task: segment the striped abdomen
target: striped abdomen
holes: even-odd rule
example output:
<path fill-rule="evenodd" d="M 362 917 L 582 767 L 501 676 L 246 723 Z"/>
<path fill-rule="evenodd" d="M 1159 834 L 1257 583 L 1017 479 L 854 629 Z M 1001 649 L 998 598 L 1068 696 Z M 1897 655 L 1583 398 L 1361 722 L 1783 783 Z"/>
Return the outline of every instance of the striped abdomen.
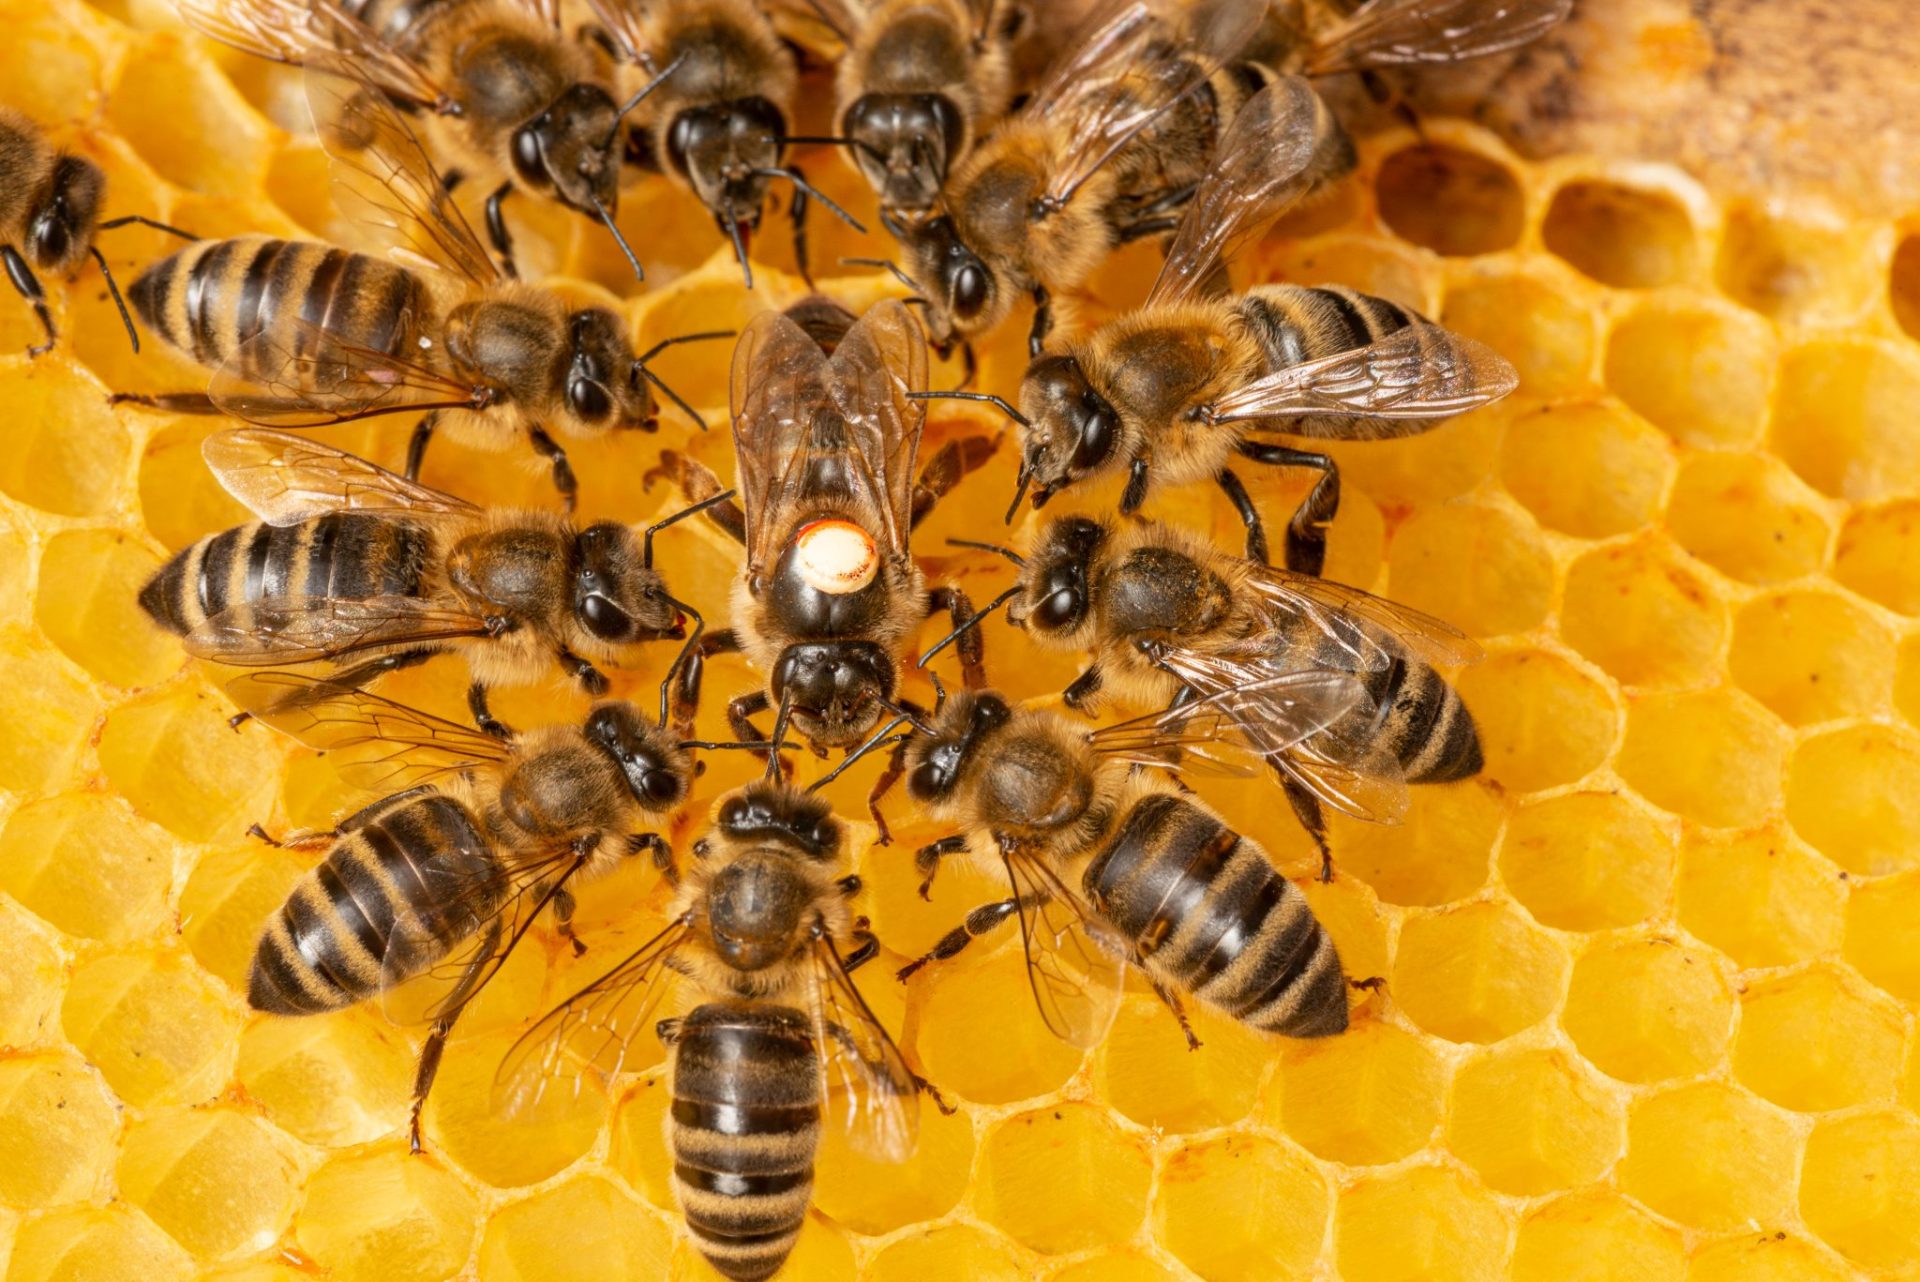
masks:
<path fill-rule="evenodd" d="M 234 371 L 246 379 L 289 378 L 308 369 L 285 358 L 313 356 L 316 328 L 353 347 L 388 355 L 413 347 L 415 338 L 432 327 L 431 302 L 419 277 L 382 259 L 313 243 L 243 236 L 235 239 L 198 242 L 148 267 L 128 289 L 127 299 L 149 329 L 204 367 L 220 366 L 264 330 L 271 329 L 280 341 L 248 348 Z M 308 385 L 340 367 L 323 362 L 315 366 Z"/>
<path fill-rule="evenodd" d="M 1310 287 L 1273 285 L 1250 288 L 1236 303 L 1235 310 L 1247 332 L 1258 344 L 1265 363 L 1259 374 L 1272 373 L 1313 360 L 1366 346 L 1425 318 L 1388 300 L 1340 286 Z M 1366 420 L 1347 416 L 1306 416 L 1265 421 L 1265 429 L 1310 437 L 1327 436 L 1343 439 L 1367 439 Z"/>
<path fill-rule="evenodd" d="M 492 847 L 478 821 L 462 803 L 435 791 L 424 790 L 379 802 L 346 821 L 323 862 L 300 881 L 261 937 L 251 972 L 248 999 L 255 1009 L 281 1015 L 315 1014 L 337 1009 L 371 997 L 387 982 L 421 973 L 460 942 L 466 926 L 497 909 L 497 902 L 447 902 L 447 886 L 506 888 Z M 395 941 L 396 955 L 388 959 L 389 941 Z"/>
<path fill-rule="evenodd" d="M 669 1140 L 674 1160 L 673 1188 L 697 1247 L 719 1273 L 738 1282 L 756 1282 L 774 1275 L 788 1257 L 806 1216 L 819 1137 L 822 1085 L 809 1022 L 798 1010 L 770 1005 L 719 1003 L 700 1006 L 683 1019 L 674 1049 Z"/>
<path fill-rule="evenodd" d="M 1175 990 L 1187 993 L 1258 1029 L 1296 1037 L 1319 1037 L 1343 1032 L 1347 1024 L 1346 982 L 1332 941 L 1315 919 L 1302 892 L 1274 870 L 1266 851 L 1226 827 L 1218 817 L 1173 794 L 1146 795 L 1123 819 L 1113 839 L 1094 857 L 1082 879 L 1085 893 L 1136 950 L 1150 975 Z"/>
<path fill-rule="evenodd" d="M 177 553 L 140 591 L 140 604 L 158 624 L 183 636 L 229 608 L 270 600 L 301 596 L 356 600 L 385 595 L 413 596 L 421 593 L 433 552 L 432 537 L 424 526 L 382 515 L 346 512 L 329 514 L 282 527 L 252 522 L 206 538 Z"/>

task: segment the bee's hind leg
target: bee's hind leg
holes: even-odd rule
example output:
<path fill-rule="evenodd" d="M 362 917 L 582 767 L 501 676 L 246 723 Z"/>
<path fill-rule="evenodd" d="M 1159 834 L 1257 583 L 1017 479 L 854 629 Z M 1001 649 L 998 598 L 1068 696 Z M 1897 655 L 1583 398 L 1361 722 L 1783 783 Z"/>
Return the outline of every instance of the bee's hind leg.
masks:
<path fill-rule="evenodd" d="M 553 483 L 561 498 L 566 511 L 570 513 L 576 509 L 578 488 L 577 479 L 564 449 L 541 427 L 533 426 L 528 429 L 529 443 L 540 456 L 548 461 L 551 467 Z"/>
<path fill-rule="evenodd" d="M 34 311 L 46 334 L 46 341 L 42 344 L 30 346 L 27 350 L 30 357 L 37 357 L 52 349 L 58 336 L 43 288 L 24 257 L 11 245 L 0 246 L 0 264 L 4 264 L 9 281 Z"/>
<path fill-rule="evenodd" d="M 1240 443 L 1238 451 L 1256 462 L 1276 466 L 1306 467 L 1321 472 L 1320 476 L 1289 522 L 1286 547 L 1286 568 L 1294 572 L 1318 576 L 1323 569 L 1326 552 L 1327 529 L 1337 513 L 1340 500 L 1340 484 L 1337 463 L 1327 455 L 1280 445 L 1249 441 Z"/>
<path fill-rule="evenodd" d="M 1264 565 L 1268 563 L 1268 546 L 1260 513 L 1244 485 L 1235 473 L 1224 468 L 1215 479 L 1234 506 L 1246 529 L 1246 559 Z"/>
<path fill-rule="evenodd" d="M 497 918 L 489 925 L 487 938 L 475 954 L 454 990 L 442 1005 L 443 1012 L 431 1025 L 418 1059 L 408 1118 L 409 1151 L 417 1155 L 423 1151 L 422 1116 L 428 1095 L 439 1070 L 447 1039 L 466 1002 L 473 996 L 483 976 L 487 973 L 502 931 L 502 923 Z"/>

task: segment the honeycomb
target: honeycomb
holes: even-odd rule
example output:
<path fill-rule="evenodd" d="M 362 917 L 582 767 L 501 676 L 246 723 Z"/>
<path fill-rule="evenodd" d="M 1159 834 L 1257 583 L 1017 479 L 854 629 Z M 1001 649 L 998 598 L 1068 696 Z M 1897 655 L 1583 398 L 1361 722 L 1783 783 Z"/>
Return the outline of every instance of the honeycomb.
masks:
<path fill-rule="evenodd" d="M 1355 976 L 1380 976 L 1342 1038 L 1291 1044 L 1200 1014 L 1195 1054 L 1148 992 L 1131 991 L 1105 1044 L 1083 1055 L 1046 1035 L 1009 937 L 897 986 L 885 974 L 996 889 L 991 875 L 953 867 L 921 903 L 903 850 L 936 834 L 895 805 L 898 846 L 855 843 L 884 957 L 862 980 L 879 1013 L 960 1110 L 924 1109 L 918 1152 L 893 1168 L 827 1144 L 813 1214 L 784 1276 L 797 1282 L 1512 1279 L 1516 1282 L 1769 1282 L 1920 1278 L 1920 948 L 1920 225 L 1707 187 L 1649 156 L 1522 158 L 1479 124 L 1441 117 L 1367 136 L 1358 178 L 1269 238 L 1242 267 L 1254 279 L 1347 283 L 1417 306 L 1506 353 L 1522 376 L 1514 398 L 1409 441 L 1337 448 L 1348 482 L 1327 571 L 1450 619 L 1485 643 L 1486 658 L 1458 678 L 1487 742 L 1482 779 L 1419 792 L 1403 827 L 1335 822 L 1336 880 L 1305 888 Z M 365 1008 L 297 1021 L 250 1015 L 242 982 L 257 930 L 309 859 L 242 834 L 319 825 L 356 803 L 326 761 L 255 726 L 232 732 L 219 683 L 136 613 L 134 590 L 175 548 L 243 518 L 198 459 L 208 422 L 108 408 L 106 391 L 189 387 L 195 372 L 152 347 L 135 359 L 93 271 L 57 297 L 64 341 L 35 362 L 27 308 L 0 298 L 0 875 L 0 1255 L 8 1282 L 182 1278 L 529 1282 L 712 1277 L 676 1224 L 668 1184 L 661 1052 L 642 1045 L 637 1072 L 535 1126 L 490 1113 L 492 1068 L 525 1021 L 655 927 L 662 892 L 643 869 L 583 891 L 581 961 L 544 933 L 497 978 L 459 1027 L 426 1119 L 428 1154 L 409 1157 L 402 1130 L 418 1030 Z M 352 234 L 328 205 L 324 158 L 302 133 L 298 80 L 183 36 L 156 0 L 0 0 L 0 93 L 108 171 L 111 212 L 143 212 L 204 233 Z M 636 295 L 613 248 L 568 217 L 521 204 L 523 262 L 626 309 L 640 340 L 733 324 L 802 292 L 773 269 L 750 299 L 690 199 L 655 183 L 631 191 L 620 216 L 649 270 Z M 677 499 L 637 480 L 665 444 L 729 468 L 727 439 L 670 421 L 661 434 L 575 447 L 585 512 L 653 520 Z M 996 531 L 1014 468 L 1006 450 L 932 520 L 922 545 L 940 570 L 984 598 L 1005 568 L 943 547 L 946 535 Z M 534 466 L 437 444 L 425 479 L 491 501 L 547 501 Z M 670 574 L 714 618 L 733 559 L 718 533 L 686 525 L 661 541 Z M 1301 878 L 1313 854 L 1260 784 L 1208 794 Z M 1017 695 L 1055 693 L 1073 668 L 993 625 L 989 665 Z M 724 415 L 724 351 L 674 350 L 658 368 L 718 424 Z M 578 714 L 559 683 L 501 696 L 502 716 L 524 723 Z M 1139 246 L 1095 281 L 1092 315 L 1125 302 L 1152 262 Z M 394 681 L 400 698 L 454 708 L 459 674 L 435 664 Z M 1233 515 L 1199 493 L 1168 496 L 1158 512 L 1233 537 Z M 133 228 L 102 242 L 123 282 L 165 244 Z M 392 462 L 405 429 L 369 426 L 329 438 Z M 1018 334 L 985 352 L 984 384 L 1004 391 L 1018 374 Z M 1305 487 L 1289 473 L 1253 478 L 1272 522 Z M 844 169 L 823 157 L 813 175 L 841 202 L 871 212 Z M 823 283 L 856 308 L 891 287 L 866 274 Z M 821 222 L 817 262 L 875 247 Z M 941 412 L 929 440 L 997 427 L 988 416 Z M 745 768 L 720 759 L 699 788 L 696 812 Z M 710 670 L 716 692 L 752 679 L 729 659 Z M 834 793 L 855 816 L 870 770 Z M 645 697 L 659 673 L 639 668 L 619 688 Z M 1683 20 L 1655 50 L 1694 47 Z"/>

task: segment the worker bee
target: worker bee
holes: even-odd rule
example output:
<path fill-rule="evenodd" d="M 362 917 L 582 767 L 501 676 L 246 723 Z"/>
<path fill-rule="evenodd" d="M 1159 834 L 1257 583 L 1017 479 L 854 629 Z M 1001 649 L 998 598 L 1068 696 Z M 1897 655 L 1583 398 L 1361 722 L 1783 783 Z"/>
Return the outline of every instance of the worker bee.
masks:
<path fill-rule="evenodd" d="M 650 389 L 658 389 L 700 423 L 698 416 L 647 365 L 668 344 L 732 336 L 710 332 L 672 338 L 636 358 L 621 315 L 599 307 L 571 309 L 552 291 L 504 279 L 457 210 L 413 132 L 396 111 L 348 67 L 338 75 L 309 75 L 308 90 L 342 203 L 362 213 L 365 226 L 391 235 L 412 261 L 428 260 L 444 270 L 424 273 L 381 258 L 318 244 L 257 237 L 200 242 L 148 267 L 129 292 L 142 321 L 182 354 L 214 371 L 208 394 L 120 395 L 116 400 L 186 412 L 223 412 L 270 427 L 312 427 L 395 413 L 422 413 L 410 443 L 406 473 L 415 478 L 436 427 L 489 446 L 521 435 L 549 462 L 556 487 L 571 510 L 578 484 L 565 451 L 542 424 L 552 422 L 564 435 L 589 436 L 612 430 L 652 429 L 658 414 Z"/>
<path fill-rule="evenodd" d="M 991 691 L 957 692 L 908 740 L 907 790 L 934 818 L 954 822 L 962 831 L 919 851 L 924 896 L 941 858 L 969 848 L 969 833 L 990 835 L 1009 880 L 1011 897 L 977 909 L 899 977 L 958 954 L 971 940 L 1018 914 L 1032 990 L 1049 1030 L 1077 1047 L 1097 1044 L 1113 1015 L 1127 965 L 1138 966 L 1197 1047 L 1181 1003 L 1185 993 L 1258 1029 L 1298 1037 L 1332 1036 L 1347 1027 L 1345 984 L 1334 944 L 1313 916 L 1302 892 L 1279 874 L 1265 851 L 1156 771 L 1201 759 L 1232 767 L 1231 744 L 1265 750 L 1308 740 L 1366 701 L 1360 683 L 1340 672 L 1292 672 L 1265 678 L 1259 687 L 1210 696 L 1176 711 L 1089 731 L 1057 711 L 1016 706 Z M 1258 700 L 1258 738 L 1243 731 L 1243 705 Z"/>
<path fill-rule="evenodd" d="M 139 337 L 105 258 L 93 241 L 97 232 L 137 223 L 190 240 L 192 235 L 139 215 L 130 215 L 98 222 L 107 180 L 98 166 L 86 158 L 56 149 L 35 122 L 11 108 L 0 107 L 0 261 L 11 284 L 33 310 L 46 334 L 46 342 L 28 347 L 29 357 L 38 357 L 51 349 L 58 337 L 45 292 L 35 270 L 66 278 L 76 272 L 90 253 L 94 258 L 124 322 L 134 351 L 139 352 Z"/>
<path fill-rule="evenodd" d="M 1008 602 L 1008 619 L 1047 647 L 1090 651 L 1092 663 L 1063 693 L 1067 705 L 1087 712 L 1109 688 L 1130 706 L 1176 707 L 1216 697 L 1271 767 L 1331 873 L 1323 806 L 1372 822 L 1398 823 L 1408 807 L 1407 784 L 1453 782 L 1476 775 L 1484 762 L 1475 723 L 1463 700 L 1434 666 L 1475 662 L 1479 648 L 1444 622 L 1362 590 L 1231 556 L 1196 534 L 1158 523 L 1099 521 L 1076 515 L 1043 525 L 1028 556 L 981 543 L 1019 566 L 1020 580 L 988 608 Z M 1274 676 L 1311 671 L 1344 673 L 1359 682 L 1367 697 L 1312 737 L 1285 748 L 1266 742 L 1261 728 L 1268 712 L 1257 692 Z"/>
<path fill-rule="evenodd" d="M 1498 354 L 1389 301 L 1339 287 L 1258 286 L 1238 296 L 1219 293 L 1228 254 L 1311 186 L 1318 132 L 1309 119 L 1320 100 L 1299 78 L 1286 78 L 1263 90 L 1238 116 L 1216 166 L 1190 202 L 1146 304 L 1105 324 L 1063 352 L 1034 360 L 1022 379 L 1018 410 L 981 393 L 931 393 L 992 401 L 1014 417 L 1024 443 L 1010 519 L 1031 484 L 1035 508 L 1064 487 L 1122 471 L 1128 474 L 1119 511 L 1134 514 L 1155 486 L 1214 478 L 1232 499 L 1248 529 L 1248 556 L 1264 562 L 1267 548 L 1257 509 L 1228 463 L 1235 453 L 1265 464 L 1316 468 L 1322 475 L 1288 525 L 1287 565 L 1316 574 L 1324 561 L 1326 527 L 1338 509 L 1338 471 L 1331 457 L 1262 439 L 1269 434 L 1372 441 L 1421 432 L 1447 417 L 1496 401 L 1518 386 L 1514 369 Z"/>
<path fill-rule="evenodd" d="M 615 224 L 620 178 L 619 124 L 626 111 L 613 97 L 609 72 L 587 44 L 560 35 L 558 0 L 463 0 L 459 3 L 418 3 L 414 0 L 174 0 L 182 19 L 206 36 L 254 55 L 292 65 L 356 68 L 371 94 L 444 124 L 435 134 L 458 170 L 505 176 L 486 202 L 486 223 L 507 276 L 515 275 L 511 240 L 501 205 L 514 190 L 551 200 L 600 220 L 634 260 Z"/>
<path fill-rule="evenodd" d="M 496 1093 L 508 1113 L 529 1113 L 578 1082 L 579 1062 L 616 1075 L 658 1011 L 676 973 L 690 979 L 703 1000 L 687 1014 L 659 1021 L 654 1030 L 670 1050 L 671 1107 L 666 1136 L 674 1158 L 673 1191 L 698 1249 L 722 1276 L 744 1282 L 773 1276 L 791 1251 L 810 1204 L 813 1164 L 824 1125 L 843 1126 L 856 1148 L 883 1160 L 904 1161 L 917 1136 L 916 1092 L 925 1087 L 855 987 L 850 974 L 877 954 L 877 943 L 848 905 L 861 880 L 835 872 L 845 856 L 846 832 L 822 799 L 770 778 L 735 791 L 717 803 L 712 831 L 694 844 L 667 927 L 606 974 L 562 1003 L 523 1036 L 502 1062 Z"/>
<path fill-rule="evenodd" d="M 280 671 L 250 679 L 278 697 L 261 698 L 275 727 L 330 755 L 350 783 L 396 790 L 347 817 L 331 832 L 302 834 L 280 843 L 326 850 L 322 862 L 300 880 L 263 932 L 252 963 L 247 998 L 253 1009 L 282 1016 L 319 1015 L 385 994 L 392 1014 L 431 1021 L 415 1078 L 409 1124 L 411 1147 L 421 1148 L 420 1119 L 449 1032 L 463 1009 L 503 965 L 543 910 L 580 952 L 569 924 L 578 887 L 644 851 L 663 871 L 671 869 L 670 847 L 658 831 L 685 800 L 694 772 L 687 748 L 625 701 L 595 704 L 582 724 L 536 728 L 505 743 L 371 693 Z M 392 990 L 422 976 L 431 977 L 400 1000 Z"/>
<path fill-rule="evenodd" d="M 677 514 L 641 533 L 610 520 L 579 529 L 553 514 L 520 510 L 486 511 L 450 495 L 421 486 L 339 450 L 287 434 L 242 429 L 210 437 L 202 448 L 214 475 L 261 519 L 199 540 L 169 560 L 140 592 L 140 604 L 159 625 L 184 637 L 189 653 L 228 664 L 269 667 L 322 662 L 337 665 L 328 684 L 347 689 L 450 649 L 464 653 L 472 673 L 470 701 L 477 724 L 495 736 L 509 733 L 487 710 L 489 686 L 536 682 L 554 660 L 592 696 L 604 695 L 609 683 L 594 662 L 610 662 L 637 643 L 684 636 L 684 616 L 699 616 L 671 595 L 653 565 L 654 534 L 701 507 Z"/>
<path fill-rule="evenodd" d="M 632 136 L 638 162 L 683 184 L 705 205 L 730 241 L 751 289 L 750 240 L 758 228 L 771 182 L 783 178 L 795 187 L 790 210 L 796 259 L 802 276 L 810 279 L 805 216 L 812 199 L 863 233 L 860 223 L 810 184 L 801 169 L 784 161 L 790 136 L 797 72 L 792 51 L 780 40 L 767 14 L 749 0 L 588 0 L 624 58 L 643 69 L 659 85 Z"/>

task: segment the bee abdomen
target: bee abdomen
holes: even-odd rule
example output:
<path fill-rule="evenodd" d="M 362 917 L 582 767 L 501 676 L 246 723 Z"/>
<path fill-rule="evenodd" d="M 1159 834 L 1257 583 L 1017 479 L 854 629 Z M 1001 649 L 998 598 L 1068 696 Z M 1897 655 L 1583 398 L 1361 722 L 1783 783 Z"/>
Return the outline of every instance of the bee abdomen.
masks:
<path fill-rule="evenodd" d="M 384 980 L 414 976 L 445 956 L 460 940 L 464 925 L 487 915 L 494 905 L 482 903 L 447 904 L 434 887 L 450 884 L 484 886 L 503 879 L 489 875 L 497 859 L 477 820 L 462 804 L 442 794 L 428 793 L 376 814 L 341 834 L 322 863 L 303 878 L 267 926 L 257 949 L 250 975 L 248 1001 L 255 1009 L 281 1015 L 315 1014 L 341 1008 L 374 995 Z"/>
<path fill-rule="evenodd" d="M 777 1272 L 791 1251 L 810 1205 L 814 1158 L 819 1139 L 822 1086 L 809 1022 L 799 1011 L 777 1006 L 714 1003 L 698 1007 L 683 1020 L 674 1052 L 669 1136 L 675 1164 L 673 1181 L 676 1197 L 699 1249 L 720 1273 L 736 1282 L 756 1282 Z"/>
<path fill-rule="evenodd" d="M 1347 1022 L 1346 987 L 1337 952 L 1298 888 L 1277 873 L 1263 849 L 1225 826 L 1216 816 L 1174 795 L 1156 793 L 1141 800 L 1122 823 L 1115 839 L 1091 863 L 1083 879 L 1086 892 L 1132 945 L 1151 976 L 1257 1028 L 1294 1037 L 1319 1037 L 1343 1032 Z"/>
<path fill-rule="evenodd" d="M 1418 783 L 1452 782 L 1476 775 L 1484 764 L 1474 719 L 1456 690 L 1432 667 L 1417 660 L 1396 657 L 1387 669 L 1373 676 L 1376 705 L 1386 709 L 1375 731 L 1390 743 L 1408 781 Z"/>
<path fill-rule="evenodd" d="M 1276 371 L 1312 360 L 1367 345 L 1423 318 L 1393 302 L 1339 286 L 1313 287 L 1272 285 L 1250 288 L 1237 305 L 1242 321 L 1263 350 L 1269 370 Z"/>
<path fill-rule="evenodd" d="M 249 523 L 205 538 L 176 554 L 140 591 L 141 606 L 160 625 L 183 636 L 222 611 L 262 601 L 301 596 L 356 600 L 385 595 L 415 596 L 422 591 L 432 548 L 430 534 L 423 526 L 369 513 L 332 513 L 288 526 Z"/>

